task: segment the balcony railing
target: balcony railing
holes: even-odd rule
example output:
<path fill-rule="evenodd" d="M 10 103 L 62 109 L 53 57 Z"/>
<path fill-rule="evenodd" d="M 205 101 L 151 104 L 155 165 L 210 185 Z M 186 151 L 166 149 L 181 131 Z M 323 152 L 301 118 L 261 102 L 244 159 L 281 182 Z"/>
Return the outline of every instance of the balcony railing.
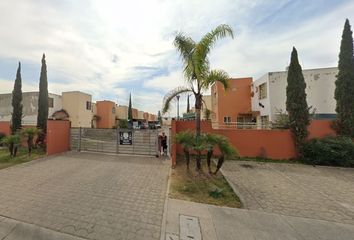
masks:
<path fill-rule="evenodd" d="M 228 123 L 220 122 L 212 122 L 212 127 L 215 129 L 286 129 L 286 127 L 281 125 L 269 122 L 265 123 L 245 122 L 226 122 Z"/>

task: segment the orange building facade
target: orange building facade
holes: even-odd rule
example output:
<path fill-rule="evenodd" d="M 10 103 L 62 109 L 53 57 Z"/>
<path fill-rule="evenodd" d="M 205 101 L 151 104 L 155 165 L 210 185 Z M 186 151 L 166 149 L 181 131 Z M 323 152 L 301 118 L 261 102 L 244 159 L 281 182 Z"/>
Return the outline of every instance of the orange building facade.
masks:
<path fill-rule="evenodd" d="M 222 124 L 227 124 L 235 122 L 252 122 L 257 114 L 256 112 L 252 112 L 251 97 L 251 93 L 252 77 L 246 78 L 236 78 L 230 79 L 230 87 L 226 92 L 221 83 L 218 82 L 211 86 L 211 98 L 212 122 Z"/>
<path fill-rule="evenodd" d="M 111 128 L 116 127 L 116 110 L 115 103 L 111 101 L 103 100 L 105 101 L 97 101 L 96 103 L 97 113 L 98 119 L 97 117 L 96 123 L 97 128 Z"/>

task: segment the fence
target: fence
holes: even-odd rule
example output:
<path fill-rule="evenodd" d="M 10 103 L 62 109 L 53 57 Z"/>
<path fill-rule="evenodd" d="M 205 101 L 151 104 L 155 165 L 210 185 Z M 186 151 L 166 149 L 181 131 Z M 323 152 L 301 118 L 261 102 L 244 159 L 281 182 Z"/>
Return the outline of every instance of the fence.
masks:
<path fill-rule="evenodd" d="M 70 133 L 71 137 L 71 141 L 70 145 L 72 150 L 85 151 L 103 152 L 112 153 L 129 154 L 146 155 L 151 155 L 155 156 L 157 154 L 158 144 L 158 131 L 153 129 L 136 130 L 118 129 L 106 129 L 84 128 L 71 128 Z"/>

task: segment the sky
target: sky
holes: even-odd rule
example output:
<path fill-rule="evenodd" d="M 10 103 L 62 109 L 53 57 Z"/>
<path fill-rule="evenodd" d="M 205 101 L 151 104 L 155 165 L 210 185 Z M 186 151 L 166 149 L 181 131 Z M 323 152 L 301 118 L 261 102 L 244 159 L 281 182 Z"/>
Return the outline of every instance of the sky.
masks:
<path fill-rule="evenodd" d="M 228 72 L 231 77 L 251 77 L 255 80 L 266 73 L 273 71 L 283 71 L 289 63 L 292 46 L 297 48 L 301 65 L 305 69 L 337 66 L 342 29 L 346 18 L 354 22 L 354 0 L 344 0 L 170 0 L 137 0 L 133 1 L 103 0 L 0 0 L 0 93 L 8 93 L 12 91 L 18 63 L 21 60 L 23 91 L 38 91 L 39 78 L 42 53 L 46 54 L 49 92 L 59 94 L 64 91 L 81 91 L 92 94 L 94 100 L 111 100 L 126 106 L 131 92 L 133 107 L 154 113 L 161 109 L 164 95 L 174 88 L 185 84 L 182 62 L 172 43 L 177 32 L 183 32 L 197 41 L 205 34 L 220 24 L 229 24 L 233 29 L 235 37 L 220 40 L 211 51 L 210 62 L 212 69 L 222 69 Z M 180 112 L 185 112 L 186 100 L 183 96 L 180 101 Z M 176 116 L 175 102 L 167 116 Z"/>

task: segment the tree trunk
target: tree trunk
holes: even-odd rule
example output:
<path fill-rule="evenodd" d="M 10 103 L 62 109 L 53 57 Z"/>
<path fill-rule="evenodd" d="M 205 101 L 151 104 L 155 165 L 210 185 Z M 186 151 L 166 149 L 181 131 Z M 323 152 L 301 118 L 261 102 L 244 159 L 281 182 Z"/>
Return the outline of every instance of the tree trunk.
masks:
<path fill-rule="evenodd" d="M 16 144 L 13 149 L 13 157 L 16 157 L 17 152 L 18 148 Z"/>
<path fill-rule="evenodd" d="M 196 162 L 196 171 L 201 171 L 201 151 L 197 151 Z"/>
<path fill-rule="evenodd" d="M 28 155 L 31 156 L 32 147 L 33 143 L 33 137 L 29 136 L 27 140 L 28 150 Z"/>
<path fill-rule="evenodd" d="M 217 173 L 222 166 L 222 165 L 224 161 L 224 155 L 221 155 L 218 160 L 216 169 L 214 173 L 215 175 Z"/>
<path fill-rule="evenodd" d="M 199 138 L 201 134 L 201 113 L 202 99 L 202 95 L 200 94 L 196 94 L 195 97 L 195 111 L 196 135 L 196 142 L 199 141 Z M 197 171 L 201 171 L 201 151 L 197 151 L 196 162 L 196 169 Z"/>
<path fill-rule="evenodd" d="M 207 164 L 209 173 L 212 173 L 211 168 L 211 158 L 213 154 L 213 149 L 209 149 L 211 150 L 208 150 L 207 155 Z"/>
<path fill-rule="evenodd" d="M 190 157 L 190 155 L 188 149 L 184 148 L 183 149 L 185 156 L 186 163 L 187 169 L 189 169 Z"/>
<path fill-rule="evenodd" d="M 199 137 L 201 133 L 201 113 L 202 99 L 202 95 L 198 94 L 196 95 L 195 96 L 195 114 L 196 132 L 196 137 Z"/>
<path fill-rule="evenodd" d="M 12 143 L 10 143 L 8 147 L 9 148 L 10 156 L 14 156 L 13 155 L 14 144 Z"/>

